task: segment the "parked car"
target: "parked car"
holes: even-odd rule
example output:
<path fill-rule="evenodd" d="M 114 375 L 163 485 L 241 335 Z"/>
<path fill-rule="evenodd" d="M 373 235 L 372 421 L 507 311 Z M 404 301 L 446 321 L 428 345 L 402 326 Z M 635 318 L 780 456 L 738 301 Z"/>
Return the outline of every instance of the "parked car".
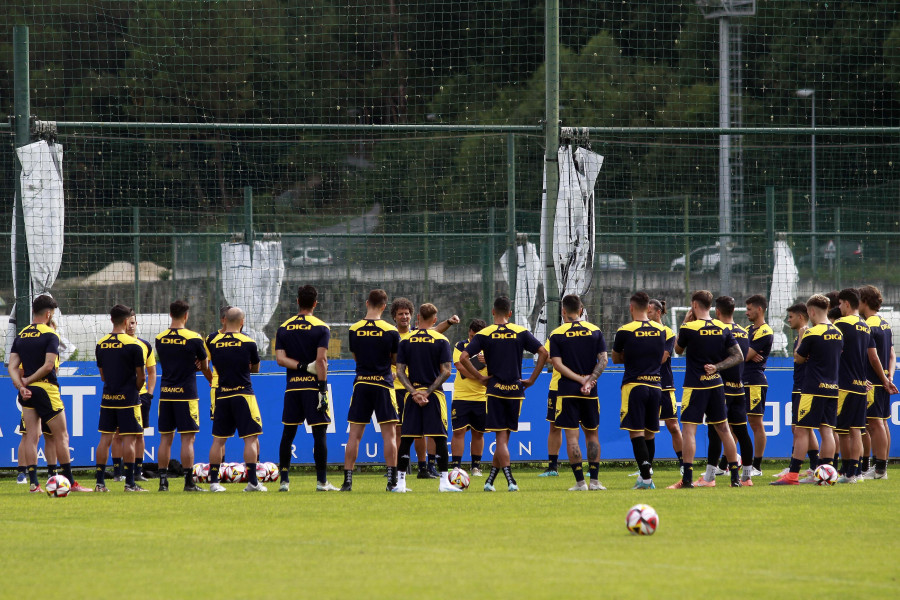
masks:
<path fill-rule="evenodd" d="M 863 243 L 858 240 L 841 240 L 839 245 L 833 240 L 828 240 L 823 243 L 819 244 L 816 253 L 817 265 L 827 265 L 829 260 L 835 260 L 839 258 L 843 264 L 864 260 Z M 808 254 L 799 258 L 798 265 L 803 266 L 810 266 L 812 261 L 812 255 Z"/>
<path fill-rule="evenodd" d="M 628 267 L 625 261 L 620 255 L 612 253 L 600 253 L 595 256 L 596 269 L 604 271 L 616 271 L 627 270 Z"/>
<path fill-rule="evenodd" d="M 289 261 L 290 266 L 331 265 L 334 261 L 333 256 L 331 252 L 325 248 L 314 246 L 297 246 L 292 249 Z"/>
<path fill-rule="evenodd" d="M 689 261 L 690 269 L 692 273 L 710 273 L 718 271 L 721 258 L 721 252 L 719 244 L 717 244 L 698 248 L 690 252 L 687 258 L 683 255 L 676 258 L 670 263 L 670 271 L 684 271 L 686 262 Z M 731 267 L 733 272 L 744 272 L 749 271 L 752 265 L 752 258 L 749 252 L 741 247 L 736 246 L 730 249 Z"/>

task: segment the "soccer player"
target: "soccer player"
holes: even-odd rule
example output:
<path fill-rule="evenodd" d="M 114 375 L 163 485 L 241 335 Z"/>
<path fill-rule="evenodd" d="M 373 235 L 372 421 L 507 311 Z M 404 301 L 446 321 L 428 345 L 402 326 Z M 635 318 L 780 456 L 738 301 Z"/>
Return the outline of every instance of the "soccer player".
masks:
<path fill-rule="evenodd" d="M 144 345 L 126 332 L 132 311 L 129 307 L 119 304 L 111 308 L 112 331 L 97 343 L 95 354 L 98 367 L 104 384 L 102 393 L 98 429 L 101 435 L 96 454 L 96 492 L 108 492 L 105 482 L 106 458 L 115 433 L 119 433 L 123 440 L 125 492 L 144 492 L 148 491 L 135 483 L 135 469 L 136 437 L 143 433 L 140 392 L 145 385 L 145 362 L 147 355 Z"/>
<path fill-rule="evenodd" d="M 509 323 L 511 315 L 511 303 L 508 297 L 501 296 L 496 299 L 492 308 L 493 324 L 478 332 L 460 355 L 459 360 L 486 387 L 487 402 L 486 430 L 496 433 L 496 447 L 490 472 L 483 490 L 490 492 L 495 491 L 494 481 L 498 473 L 502 470 L 507 480 L 509 491 L 519 491 L 511 472 L 509 446 L 510 433 L 518 430 L 518 421 L 525 390 L 535 382 L 548 358 L 548 352 L 530 332 L 520 325 Z M 537 354 L 534 369 L 529 379 L 522 380 L 522 358 L 525 350 Z M 478 373 L 470 358 L 484 353 L 487 375 Z"/>
<path fill-rule="evenodd" d="M 548 389 L 546 420 L 549 424 L 549 428 L 547 441 L 548 453 L 548 467 L 537 477 L 556 477 L 560 474 L 558 471 L 559 453 L 562 443 L 562 430 L 555 424 L 556 404 L 558 393 L 558 386 L 560 375 L 558 371 L 552 368 L 552 362 L 549 367 L 552 374 Z M 549 338 L 544 345 L 545 349 L 549 352 Z"/>
<path fill-rule="evenodd" d="M 312 430 L 314 459 L 316 472 L 316 490 L 324 492 L 337 490 L 326 478 L 327 456 L 326 433 L 331 417 L 327 396 L 327 353 L 330 337 L 330 327 L 313 315 L 317 302 L 318 292 L 311 284 L 298 287 L 297 299 L 298 313 L 281 324 L 276 334 L 276 363 L 286 368 L 286 385 L 282 420 L 284 427 L 279 449 L 280 491 L 288 492 L 290 488 L 289 473 L 294 439 L 299 427 L 305 420 Z"/>
<path fill-rule="evenodd" d="M 877 353 L 876 345 L 869 327 L 859 313 L 859 292 L 853 288 L 845 288 L 838 296 L 842 317 L 834 323 L 843 335 L 843 351 L 841 357 L 839 375 L 839 389 L 836 430 L 840 436 L 842 463 L 838 483 L 856 483 L 860 474 L 858 458 L 862 456 L 863 451 L 861 433 L 866 428 L 867 376 L 871 373 L 890 394 L 897 393 L 897 388 L 887 379 Z"/>
<path fill-rule="evenodd" d="M 808 299 L 806 306 L 812 326 L 806 330 L 794 352 L 795 366 L 803 365 L 803 377 L 797 409 L 797 417 L 794 429 L 794 444 L 788 473 L 769 485 L 798 485 L 800 469 L 814 435 L 812 430 L 819 429 L 822 438 L 819 464 L 831 464 L 834 454 L 834 438 L 831 431 L 836 421 L 839 370 L 843 345 L 842 334 L 828 319 L 828 298 L 823 295 L 814 295 Z"/>
<path fill-rule="evenodd" d="M 460 360 L 461 354 L 477 332 L 487 327 L 485 320 L 475 318 L 469 323 L 467 340 L 458 342 L 453 349 L 453 359 L 457 374 L 454 385 L 451 408 L 451 422 L 453 431 L 451 443 L 452 465 L 461 468 L 462 456 L 464 451 L 466 430 L 471 430 L 471 476 L 482 477 L 482 472 L 480 463 L 484 447 L 484 433 L 486 429 L 486 388 L 474 374 L 468 372 Z M 471 358 L 471 363 L 482 376 L 487 374 L 482 354 Z"/>
<path fill-rule="evenodd" d="M 691 306 L 679 331 L 675 346 L 676 353 L 686 354 L 686 369 L 682 399 L 682 423 L 684 439 L 683 461 L 684 470 L 681 481 L 671 485 L 668 489 L 693 488 L 693 461 L 696 449 L 696 427 L 702 423 L 705 415 L 708 426 L 714 427 L 722 442 L 730 471 L 732 487 L 741 487 L 740 475 L 737 464 L 737 453 L 735 444 L 726 424 L 727 416 L 723 384 L 720 372 L 743 362 L 743 355 L 730 330 L 719 320 L 710 318 L 710 309 L 712 305 L 712 293 L 706 290 L 699 290 L 692 295 Z"/>
<path fill-rule="evenodd" d="M 193 481 L 194 447 L 195 434 L 200 431 L 199 418 L 199 399 L 197 388 L 195 364 L 199 361 L 201 370 L 209 382 L 212 378 L 208 364 L 208 357 L 202 336 L 186 327 L 190 306 L 186 301 L 176 300 L 170 304 L 170 328 L 156 336 L 155 348 L 162 371 L 158 416 L 158 428 L 160 435 L 160 443 L 158 451 L 159 471 L 159 492 L 169 492 L 168 467 L 175 431 L 179 431 L 181 442 L 181 462 L 184 468 L 184 492 L 206 492 Z"/>
<path fill-rule="evenodd" d="M 243 454 L 248 482 L 244 492 L 266 492 L 268 488 L 258 481 L 256 469 L 259 452 L 258 436 L 262 434 L 262 421 L 251 381 L 251 373 L 258 373 L 260 360 L 256 343 L 249 337 L 241 333 L 244 323 L 244 311 L 233 306 L 225 312 L 225 331 L 215 336 L 207 345 L 207 352 L 219 376 L 216 391 L 212 430 L 213 440 L 210 450 L 210 492 L 224 492 L 225 488 L 219 482 L 220 461 L 224 451 L 225 441 L 236 433 L 245 441 Z"/>
<path fill-rule="evenodd" d="M 774 332 L 765 320 L 767 301 L 764 296 L 756 294 L 749 297 L 745 302 L 750 325 L 748 329 L 749 347 L 743 368 L 743 381 L 746 400 L 746 410 L 751 430 L 753 431 L 753 449 L 752 476 L 761 476 L 761 462 L 764 455 L 767 438 L 763 422 L 768 384 L 765 372 L 767 360 L 771 350 L 774 338 Z M 745 461 L 744 468 L 748 467 Z"/>
<path fill-rule="evenodd" d="M 413 444 L 413 440 L 420 437 L 434 438 L 438 468 L 440 475 L 439 492 L 461 492 L 462 490 L 450 484 L 448 476 L 447 421 L 447 408 L 442 386 L 451 374 L 452 356 L 450 342 L 433 328 L 437 320 L 437 308 L 432 304 L 427 303 L 420 306 L 418 313 L 418 328 L 400 342 L 397 358 L 397 374 L 407 394 L 401 428 L 402 441 L 399 450 L 398 479 L 391 491 L 406 492 L 406 470 L 409 465 L 409 451 Z"/>
<path fill-rule="evenodd" d="M 620 429 L 628 431 L 640 473 L 633 489 L 656 489 L 652 479 L 652 461 L 649 448 L 659 430 L 661 391 L 660 369 L 665 357 L 667 341 L 665 327 L 648 318 L 649 296 L 644 292 L 638 292 L 630 297 L 629 311 L 633 321 L 619 328 L 615 335 L 612 356 L 614 364 L 625 364 L 621 388 Z"/>
<path fill-rule="evenodd" d="M 69 439 L 64 408 L 60 395 L 56 369 L 59 353 L 59 337 L 54 328 L 48 325 L 58 304 L 49 295 L 39 295 L 32 302 L 32 322 L 18 333 L 12 345 L 9 358 L 8 372 L 12 382 L 18 392 L 18 402 L 22 407 L 25 424 L 24 445 L 20 447 L 19 460 L 25 463 L 30 492 L 39 493 L 43 491 L 37 479 L 37 445 L 44 423 L 53 435 L 45 438 L 45 447 L 56 444 L 56 456 L 61 462 L 60 466 L 64 476 L 71 482 L 71 491 L 90 493 L 91 489 L 82 486 L 74 479 L 68 445 Z"/>
<path fill-rule="evenodd" d="M 661 386 L 660 418 L 664 423 L 671 436 L 673 448 L 679 463 L 679 469 L 683 471 L 682 435 L 677 416 L 677 404 L 671 358 L 674 353 L 675 335 L 671 329 L 662 323 L 662 319 L 666 312 L 666 300 L 650 299 L 648 307 L 648 319 L 663 325 L 665 333 L 666 348 L 660 370 Z M 647 441 L 651 464 L 655 456 L 655 439 Z"/>
<path fill-rule="evenodd" d="M 20 406 L 21 414 L 18 432 L 20 436 L 20 441 L 17 453 L 17 484 L 24 484 L 29 483 L 27 472 L 27 466 L 24 461 L 26 450 L 26 439 L 27 429 L 24 417 L 24 409 Z M 57 468 L 56 443 L 52 438 L 52 433 L 47 422 L 41 422 L 41 433 L 44 437 L 45 442 L 44 447 L 45 458 L 47 463 L 47 469 L 48 477 L 57 474 Z M 57 329 L 55 321 L 51 318 L 47 325 L 55 331 Z M 58 356 L 55 364 L 54 371 L 58 372 L 60 362 Z M 21 363 L 19 366 L 20 374 L 23 369 Z"/>
<path fill-rule="evenodd" d="M 744 389 L 742 384 L 744 361 L 734 366 L 721 371 L 721 377 L 724 385 L 727 417 L 730 432 L 739 445 L 741 460 L 743 464 L 742 485 L 753 486 L 750 475 L 753 450 L 747 427 L 747 418 Z M 742 354 L 746 356 L 750 344 L 747 330 L 734 321 L 735 300 L 729 296 L 719 296 L 715 302 L 717 319 L 729 328 Z M 695 487 L 715 487 L 715 477 L 718 473 L 717 467 L 722 447 L 722 442 L 714 428 L 708 428 L 708 462 L 706 472 L 701 478 L 694 482 Z M 727 462 L 720 465 L 722 474 L 726 474 Z"/>
<path fill-rule="evenodd" d="M 867 429 L 876 463 L 871 468 L 865 463 L 861 469 L 866 479 L 887 479 L 886 468 L 890 442 L 887 421 L 890 417 L 890 395 L 881 382 L 879 374 L 883 372 L 888 381 L 893 381 L 896 364 L 896 356 L 892 341 L 891 325 L 878 314 L 883 301 L 881 291 L 874 286 L 866 285 L 859 289 L 860 299 L 859 312 L 865 319 L 875 343 L 880 365 L 879 369 L 870 363 L 870 371 L 867 379 L 873 386 L 868 390 Z M 868 452 L 863 459 L 867 463 L 869 459 Z"/>
<path fill-rule="evenodd" d="M 213 364 L 209 362 L 209 367 L 212 374 L 212 379 L 210 382 L 210 409 L 209 416 L 211 422 L 213 420 L 215 409 L 215 402 L 216 390 L 218 386 L 218 374 Z M 218 335 L 225 332 L 225 316 L 228 310 L 232 308 L 230 305 L 225 305 L 219 308 L 220 325 L 219 329 L 207 335 L 205 342 L 207 349 L 213 338 Z M 217 457 L 216 463 L 224 462 L 225 448 L 223 444 L 221 456 Z M 198 361 L 195 365 L 198 370 L 202 367 Z"/>
<path fill-rule="evenodd" d="M 388 476 L 387 492 L 397 485 L 397 461 L 396 428 L 399 421 L 398 409 L 394 394 L 391 365 L 395 364 L 400 338 L 397 329 L 381 318 L 387 304 L 387 295 L 384 290 L 375 289 L 370 292 L 366 301 L 366 317 L 351 326 L 349 333 L 349 346 L 356 363 L 356 375 L 348 413 L 349 431 L 348 443 L 345 448 L 344 479 L 340 491 L 352 492 L 352 474 L 358 454 L 359 444 L 366 426 L 374 415 L 380 427 L 384 446 L 384 455 Z"/>

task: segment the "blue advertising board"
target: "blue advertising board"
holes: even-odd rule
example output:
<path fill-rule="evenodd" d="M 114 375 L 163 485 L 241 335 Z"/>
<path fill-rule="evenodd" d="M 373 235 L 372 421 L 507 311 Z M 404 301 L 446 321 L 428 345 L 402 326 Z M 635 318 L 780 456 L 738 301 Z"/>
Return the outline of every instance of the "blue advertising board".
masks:
<path fill-rule="evenodd" d="M 102 382 L 94 364 L 70 362 L 61 367 L 59 380 L 67 417 L 73 465 L 84 466 L 96 464 L 95 450 L 99 440 L 97 423 Z M 789 456 L 792 444 L 790 423 L 792 372 L 789 359 L 773 359 L 767 372 L 769 387 L 764 421 L 768 438 L 765 455 L 772 458 Z M 535 385 L 527 390 L 520 418 L 520 430 L 511 436 L 510 453 L 513 461 L 544 461 L 547 457 L 546 395 L 551 375 L 543 372 Z M 264 363 L 262 373 L 253 376 L 253 383 L 261 413 L 264 433 L 260 438 L 261 460 L 276 462 L 282 429 L 281 418 L 285 380 L 283 371 L 273 363 Z M 598 383 L 601 411 L 599 434 L 602 460 L 632 460 L 632 448 L 627 434 L 618 429 L 621 370 L 610 367 Z M 352 361 L 330 361 L 329 389 L 334 419 L 327 434 L 329 463 L 342 463 L 348 430 L 346 417 L 354 378 Z M 0 379 L 0 396 L 6 403 L 0 414 L 0 467 L 14 467 L 17 463 L 20 411 L 16 401 L 16 393 L 9 378 Z M 207 462 L 211 443 L 211 423 L 207 418 L 209 403 L 209 388 L 204 378 L 198 376 L 198 388 L 201 399 L 201 432 L 196 436 L 195 453 L 197 462 Z M 374 425 L 367 427 L 360 446 L 358 463 L 383 463 L 383 447 L 379 429 Z M 300 427 L 294 443 L 294 464 L 312 463 L 312 438 L 305 427 Z M 154 400 L 151 421 L 145 431 L 146 449 L 145 462 L 155 462 L 159 438 L 156 428 L 156 400 Z M 663 426 L 656 447 L 656 457 L 662 459 L 675 458 L 668 433 Z M 226 461 L 242 461 L 242 442 L 235 438 L 226 445 Z M 900 397 L 893 396 L 889 425 L 900 425 Z M 489 461 L 494 448 L 493 435 L 487 434 L 484 460 Z M 676 361 L 674 366 L 676 385 L 680 386 L 683 376 L 683 361 Z M 900 456 L 900 436 L 894 436 L 890 456 Z M 452 401 L 452 385 L 455 373 L 445 385 L 448 404 Z M 706 427 L 698 428 L 698 440 L 706 440 Z M 172 456 L 177 458 L 180 445 L 177 436 Z M 46 465 L 41 448 L 38 464 Z M 701 457 L 705 443 L 698 443 Z M 469 445 L 467 437 L 465 457 L 467 461 Z"/>

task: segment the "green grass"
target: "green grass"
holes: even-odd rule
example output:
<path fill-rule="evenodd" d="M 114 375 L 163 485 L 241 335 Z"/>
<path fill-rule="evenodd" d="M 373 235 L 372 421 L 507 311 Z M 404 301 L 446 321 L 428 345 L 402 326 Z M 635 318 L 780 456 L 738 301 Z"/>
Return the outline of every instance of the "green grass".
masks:
<path fill-rule="evenodd" d="M 410 495 L 387 494 L 379 472 L 357 475 L 352 493 L 314 493 L 314 476 L 304 473 L 292 474 L 292 493 L 243 494 L 235 483 L 223 494 L 184 495 L 174 479 L 171 492 L 143 494 L 124 494 L 115 482 L 110 494 L 75 494 L 62 500 L 29 494 L 10 477 L 0 478 L 0 512 L 5 550 L 0 562 L 16 579 L 0 591 L 0 597 L 12 597 L 17 589 L 46 593 L 54 578 L 68 597 L 284 598 L 477 597 L 504 598 L 583 597 L 625 598 L 762 597 L 895 597 L 898 581 L 895 562 L 900 554 L 900 470 L 889 471 L 893 479 L 832 487 L 772 487 L 765 485 L 782 465 L 768 464 L 754 488 L 732 489 L 721 484 L 716 489 L 633 491 L 627 468 L 603 468 L 600 474 L 608 492 L 568 493 L 572 473 L 562 470 L 560 478 L 537 478 L 538 470 L 515 470 L 521 493 L 484 493 L 478 478 L 465 494 L 438 494 L 436 481 L 409 480 Z M 656 535 L 644 538 L 630 535 L 623 525 L 627 509 L 640 501 L 656 507 L 662 521 Z M 675 469 L 658 469 L 654 480 L 662 487 L 677 480 Z"/>

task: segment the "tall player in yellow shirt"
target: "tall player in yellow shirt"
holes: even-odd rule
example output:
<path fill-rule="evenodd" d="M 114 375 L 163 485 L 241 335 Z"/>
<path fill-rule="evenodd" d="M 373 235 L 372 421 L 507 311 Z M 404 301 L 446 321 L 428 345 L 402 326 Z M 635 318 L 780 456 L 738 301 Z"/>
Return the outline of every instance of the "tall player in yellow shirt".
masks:
<path fill-rule="evenodd" d="M 482 473 L 480 463 L 484 446 L 484 434 L 486 430 L 486 387 L 479 382 L 475 374 L 467 371 L 467 367 L 460 361 L 461 354 L 477 332 L 487 327 L 486 322 L 480 319 L 473 319 L 469 324 L 468 339 L 457 343 L 453 348 L 453 359 L 457 374 L 454 384 L 451 409 L 451 424 L 452 428 L 451 453 L 453 466 L 461 468 L 462 457 L 464 450 L 466 430 L 471 430 L 471 475 L 481 477 Z M 472 358 L 470 362 L 478 369 L 478 373 L 484 376 L 488 372 L 481 354 Z"/>

